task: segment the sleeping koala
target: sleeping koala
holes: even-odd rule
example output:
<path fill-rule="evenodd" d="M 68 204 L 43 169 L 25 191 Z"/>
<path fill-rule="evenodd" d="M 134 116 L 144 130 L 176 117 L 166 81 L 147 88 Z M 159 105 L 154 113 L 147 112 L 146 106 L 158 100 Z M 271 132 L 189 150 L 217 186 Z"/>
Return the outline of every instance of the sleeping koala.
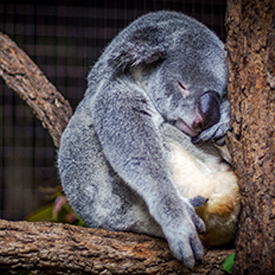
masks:
<path fill-rule="evenodd" d="M 218 245 L 234 239 L 239 208 L 236 179 L 229 165 L 224 162 L 219 151 L 211 140 L 221 139 L 226 133 L 229 123 L 229 105 L 226 99 L 227 65 L 224 45 L 213 32 L 192 18 L 176 12 L 161 11 L 145 15 L 136 20 L 114 38 L 89 73 L 87 90 L 62 136 L 58 159 L 58 167 L 63 188 L 72 207 L 88 226 L 121 231 L 131 231 L 166 237 L 173 254 L 191 268 L 204 253 L 201 240 L 207 245 Z M 191 138 L 203 141 L 200 145 L 193 145 Z"/>

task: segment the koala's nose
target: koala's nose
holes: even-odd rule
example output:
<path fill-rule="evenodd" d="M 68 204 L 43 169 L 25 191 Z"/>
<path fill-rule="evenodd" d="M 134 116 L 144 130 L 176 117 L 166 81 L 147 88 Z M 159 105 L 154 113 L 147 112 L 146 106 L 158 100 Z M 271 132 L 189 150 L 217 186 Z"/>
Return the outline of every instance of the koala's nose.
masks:
<path fill-rule="evenodd" d="M 197 106 L 197 114 L 195 119 L 194 119 L 191 127 L 197 131 L 202 131 L 212 126 L 218 122 L 220 118 L 220 98 L 218 94 L 216 92 L 212 91 L 207 91 L 198 99 Z"/>

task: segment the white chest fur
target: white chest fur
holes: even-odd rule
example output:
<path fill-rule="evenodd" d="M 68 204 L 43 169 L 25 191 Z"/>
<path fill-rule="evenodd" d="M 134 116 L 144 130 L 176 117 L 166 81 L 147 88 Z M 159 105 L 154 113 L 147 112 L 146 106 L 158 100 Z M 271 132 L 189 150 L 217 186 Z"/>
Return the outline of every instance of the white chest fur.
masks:
<path fill-rule="evenodd" d="M 200 237 L 206 246 L 212 246 L 224 244 L 232 240 L 235 236 L 239 211 L 239 189 L 237 184 L 237 180 L 229 165 L 222 161 L 217 157 L 208 153 L 204 153 L 205 158 L 203 160 L 195 157 L 179 144 L 174 143 L 169 145 L 170 151 L 168 155 L 168 160 L 174 182 L 180 192 L 184 197 L 191 198 L 199 195 L 208 198 L 208 202 L 203 206 L 196 208 L 197 213 L 205 221 L 207 232 Z"/>

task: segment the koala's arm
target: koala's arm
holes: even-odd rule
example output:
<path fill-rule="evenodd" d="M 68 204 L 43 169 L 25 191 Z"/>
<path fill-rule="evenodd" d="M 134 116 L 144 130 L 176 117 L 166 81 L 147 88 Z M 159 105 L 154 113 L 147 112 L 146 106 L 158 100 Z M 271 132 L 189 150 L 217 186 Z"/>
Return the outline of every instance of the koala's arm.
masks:
<path fill-rule="evenodd" d="M 171 249 L 177 258 L 183 261 L 188 267 L 192 267 L 195 262 L 195 258 L 201 258 L 203 255 L 203 247 L 199 239 L 197 232 L 203 232 L 205 228 L 204 224 L 195 212 L 193 207 L 190 202 L 179 194 L 170 177 L 166 164 L 165 154 L 158 128 L 161 118 L 159 114 L 155 111 L 148 98 L 138 86 L 133 82 L 118 79 L 101 86 L 101 90 L 96 94 L 92 105 L 91 105 L 94 124 L 98 137 L 102 145 L 104 154 L 113 168 L 126 183 L 144 199 L 148 207 L 150 213 L 162 228 L 163 232 L 167 239 Z"/>

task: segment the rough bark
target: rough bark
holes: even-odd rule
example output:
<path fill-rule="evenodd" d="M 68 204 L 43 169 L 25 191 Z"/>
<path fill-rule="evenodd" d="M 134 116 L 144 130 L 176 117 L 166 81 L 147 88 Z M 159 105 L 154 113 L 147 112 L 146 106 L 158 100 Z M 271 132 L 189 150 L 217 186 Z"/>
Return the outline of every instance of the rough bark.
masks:
<path fill-rule="evenodd" d="M 238 235 L 236 243 L 237 249 L 234 272 L 236 274 L 275 274 L 275 187 L 274 183 L 275 179 L 275 91 L 272 87 L 272 71 L 274 71 L 274 51 L 273 42 L 275 22 L 274 18 L 275 12 L 275 0 L 252 1 L 248 0 L 232 0 L 228 2 L 227 19 L 227 27 L 228 31 L 227 42 L 229 73 L 228 95 L 231 106 L 233 134 L 229 135 L 229 145 L 240 186 L 242 211 L 240 217 Z"/>
<path fill-rule="evenodd" d="M 72 110 L 69 103 L 46 78 L 43 73 L 33 61 L 6 35 L 0 32 L 0 74 L 8 86 L 16 92 L 31 108 L 34 113 L 41 122 L 44 128 L 48 130 L 53 140 L 55 148 L 59 148 L 60 139 L 61 135 L 67 124 L 72 114 Z"/>
<path fill-rule="evenodd" d="M 112 232 L 106 230 L 86 228 L 63 224 L 20 222 L 15 222 L 0 220 L 0 274 L 7 274 L 56 274 L 171 274 L 225 274 L 222 270 L 221 266 L 224 258 L 233 252 L 232 250 L 218 250 L 208 251 L 202 262 L 198 264 L 190 271 L 180 262 L 173 257 L 169 249 L 167 244 L 164 240 L 144 235 L 130 233 Z"/>

